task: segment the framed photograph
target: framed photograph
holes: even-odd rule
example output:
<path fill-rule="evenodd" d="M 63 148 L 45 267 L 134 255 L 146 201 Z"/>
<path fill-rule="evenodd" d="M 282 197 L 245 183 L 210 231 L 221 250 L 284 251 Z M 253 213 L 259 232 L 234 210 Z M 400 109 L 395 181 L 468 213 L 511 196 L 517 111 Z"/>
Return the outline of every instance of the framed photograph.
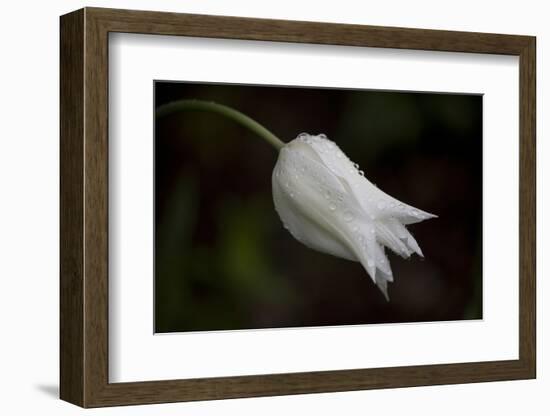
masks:
<path fill-rule="evenodd" d="M 536 377 L 535 290 L 535 37 L 527 36 L 458 32 L 91 8 L 61 16 L 61 306 L 60 397 L 81 407 L 92 407 L 525 379 Z"/>

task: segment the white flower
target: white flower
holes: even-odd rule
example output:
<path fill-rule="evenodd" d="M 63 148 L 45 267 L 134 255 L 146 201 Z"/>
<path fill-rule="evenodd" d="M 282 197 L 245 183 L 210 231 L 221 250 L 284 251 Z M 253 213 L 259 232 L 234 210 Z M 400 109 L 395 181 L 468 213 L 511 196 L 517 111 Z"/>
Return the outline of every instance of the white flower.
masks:
<path fill-rule="evenodd" d="M 406 259 L 414 252 L 423 257 L 421 249 L 405 226 L 437 216 L 405 204 L 383 192 L 370 182 L 358 168 L 339 148 L 323 134 L 316 136 L 303 133 L 281 148 L 272 176 L 273 196 L 275 207 L 284 225 L 296 240 L 315 250 L 353 261 L 359 261 L 388 300 L 387 283 L 393 281 L 391 268 L 384 251 L 386 246 Z"/>

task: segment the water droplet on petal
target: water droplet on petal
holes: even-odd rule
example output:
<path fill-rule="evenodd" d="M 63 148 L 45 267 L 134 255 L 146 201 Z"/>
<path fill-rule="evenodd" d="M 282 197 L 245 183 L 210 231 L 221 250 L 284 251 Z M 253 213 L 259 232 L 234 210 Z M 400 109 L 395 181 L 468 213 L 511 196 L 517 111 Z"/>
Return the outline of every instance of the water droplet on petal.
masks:
<path fill-rule="evenodd" d="M 344 214 L 344 219 L 346 222 L 350 222 L 354 219 L 354 215 L 349 211 L 345 211 Z"/>
<path fill-rule="evenodd" d="M 316 137 L 323 139 L 327 139 L 327 136 L 324 134 L 322 133 L 320 134 Z"/>
<path fill-rule="evenodd" d="M 303 141 L 305 139 L 309 137 L 309 134 L 304 132 L 300 133 L 297 137 L 299 139 Z"/>
<path fill-rule="evenodd" d="M 360 172 L 358 172 L 360 176 L 364 176 L 364 171 L 360 170 L 358 171 Z"/>
<path fill-rule="evenodd" d="M 419 211 L 415 209 L 413 209 L 412 211 L 411 209 L 411 214 L 415 216 L 419 216 Z"/>
<path fill-rule="evenodd" d="M 323 193 L 323 194 L 326 199 L 330 199 L 330 191 L 326 190 Z"/>
<path fill-rule="evenodd" d="M 377 205 L 378 209 L 383 210 L 385 209 L 386 205 L 384 201 L 379 201 Z"/>
<path fill-rule="evenodd" d="M 328 206 L 331 211 L 335 211 L 336 209 L 336 205 L 334 203 L 330 203 L 329 206 Z"/>

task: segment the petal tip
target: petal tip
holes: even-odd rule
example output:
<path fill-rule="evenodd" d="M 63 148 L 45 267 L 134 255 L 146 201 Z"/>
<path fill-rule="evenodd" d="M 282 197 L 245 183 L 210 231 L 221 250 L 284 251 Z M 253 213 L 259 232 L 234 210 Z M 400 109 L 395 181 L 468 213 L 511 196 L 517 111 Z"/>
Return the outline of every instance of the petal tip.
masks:
<path fill-rule="evenodd" d="M 386 301 L 387 302 L 391 301 L 390 300 L 387 287 L 387 282 L 381 283 L 377 283 L 378 288 L 379 288 L 383 295 Z"/>

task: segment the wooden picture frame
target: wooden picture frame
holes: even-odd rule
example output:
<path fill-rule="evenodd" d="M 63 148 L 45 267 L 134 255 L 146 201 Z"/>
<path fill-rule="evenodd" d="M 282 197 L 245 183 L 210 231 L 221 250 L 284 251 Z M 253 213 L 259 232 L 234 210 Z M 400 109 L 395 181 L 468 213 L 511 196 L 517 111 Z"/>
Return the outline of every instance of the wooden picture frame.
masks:
<path fill-rule="evenodd" d="M 343 391 L 536 378 L 535 287 L 535 104 L 535 37 L 321 23 L 92 8 L 86 8 L 62 16 L 60 21 L 61 39 L 61 142 L 60 343 L 60 395 L 62 399 L 83 407 L 92 407 Z M 109 383 L 108 372 L 108 107 L 108 35 L 115 32 L 373 47 L 509 55 L 518 56 L 520 69 L 520 144 L 520 193 L 519 342 L 519 360 L 514 360 L 280 374 L 122 383 Z"/>

